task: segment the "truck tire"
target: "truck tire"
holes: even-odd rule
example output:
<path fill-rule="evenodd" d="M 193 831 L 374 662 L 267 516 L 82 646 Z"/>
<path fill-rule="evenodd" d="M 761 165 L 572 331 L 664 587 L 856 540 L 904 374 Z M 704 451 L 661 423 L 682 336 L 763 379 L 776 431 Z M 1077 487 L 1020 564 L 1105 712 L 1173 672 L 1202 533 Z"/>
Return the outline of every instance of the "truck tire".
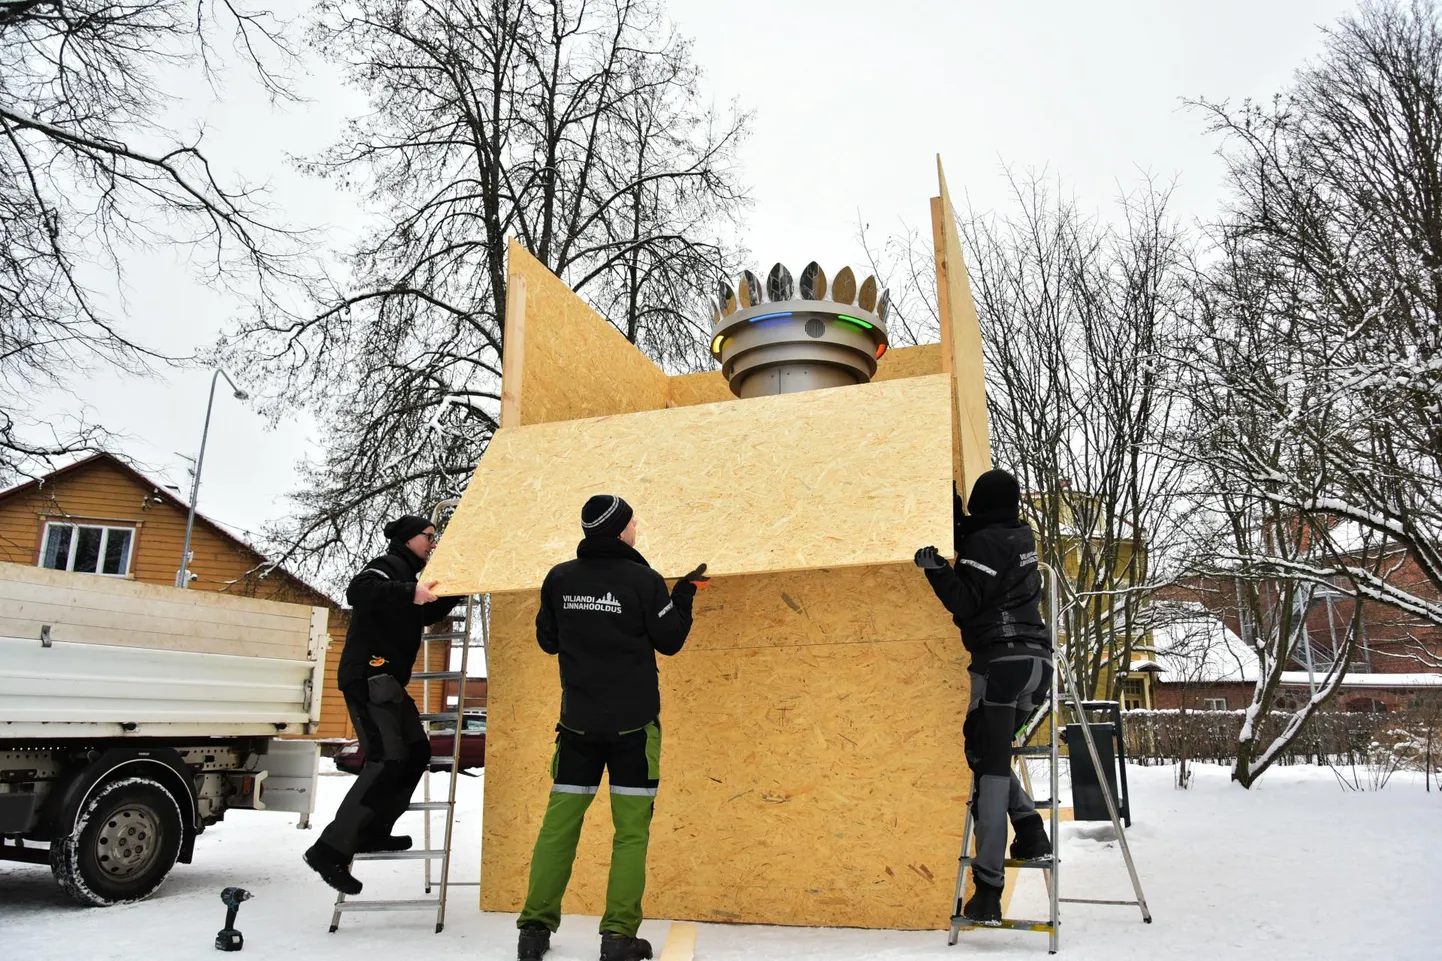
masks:
<path fill-rule="evenodd" d="M 155 892 L 177 860 L 182 840 L 182 813 L 173 795 L 157 780 L 139 776 L 116 779 L 100 785 L 85 803 L 68 835 L 54 840 L 50 847 L 50 862 L 55 879 L 74 900 L 85 906 L 106 906 L 140 900 Z"/>

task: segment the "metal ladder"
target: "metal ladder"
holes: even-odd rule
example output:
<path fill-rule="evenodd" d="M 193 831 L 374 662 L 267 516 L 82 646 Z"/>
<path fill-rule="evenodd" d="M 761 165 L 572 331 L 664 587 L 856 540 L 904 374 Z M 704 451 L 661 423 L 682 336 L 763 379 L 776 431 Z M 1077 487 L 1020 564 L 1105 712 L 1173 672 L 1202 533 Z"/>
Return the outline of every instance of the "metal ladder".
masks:
<path fill-rule="evenodd" d="M 446 669 L 414 672 L 410 679 L 423 682 L 420 717 L 429 739 L 432 723 L 454 724 L 449 783 L 446 800 L 432 800 L 431 765 L 427 766 L 422 779 L 422 800 L 409 803 L 407 810 L 423 812 L 424 822 L 421 849 L 399 852 L 376 852 L 355 854 L 354 861 L 420 860 L 424 862 L 424 894 L 431 895 L 433 886 L 440 888 L 433 897 L 402 899 L 350 901 L 344 893 L 338 893 L 329 929 L 332 934 L 338 930 L 342 914 L 348 912 L 435 910 L 435 933 L 443 931 L 448 891 L 451 887 L 478 886 L 479 882 L 452 882 L 450 876 L 456 793 L 464 722 L 465 690 L 471 641 L 478 600 L 475 595 L 467 595 L 463 614 L 451 616 L 452 630 L 423 634 L 421 649 L 423 666 L 432 667 L 431 644 L 444 644 L 442 662 Z M 444 682 L 456 681 L 456 707 L 453 711 L 431 709 L 431 683 L 441 681 L 444 701 Z M 439 848 L 432 848 L 432 814 L 444 812 L 443 840 Z M 455 507 L 459 500 L 448 500 L 438 503 L 430 516 L 439 529 L 440 514 L 446 509 Z M 459 670 L 450 670 L 451 649 L 458 641 L 461 653 Z M 481 649 L 485 653 L 487 620 L 481 617 Z M 432 883 L 432 863 L 440 861 L 438 885 Z"/>
<path fill-rule="evenodd" d="M 1049 935 L 1049 953 L 1055 954 L 1059 946 L 1059 903 L 1079 903 L 1139 906 L 1144 923 L 1152 921 L 1109 782 L 1103 771 L 1090 724 L 1077 692 L 1067 653 L 1057 645 L 1059 583 L 1057 573 L 1046 564 L 1038 564 L 1048 583 L 1050 631 L 1055 664 L 1048 701 L 1027 723 L 1012 750 L 1013 764 L 1028 795 L 1034 796 L 1026 759 L 1030 757 L 1048 757 L 1050 766 L 1050 798 L 1035 805 L 1049 808 L 1052 856 L 1029 861 L 1008 858 L 1003 861 L 1006 868 L 1043 870 L 1049 897 L 1048 920 L 1005 919 L 998 925 L 978 926 L 962 916 L 966 869 L 975 861 L 973 805 L 968 803 L 947 945 L 956 945 L 961 931 L 982 928 L 1044 932 Z M 1099 777 L 1101 791 L 1133 886 L 1135 901 L 1060 897 L 1059 886 L 1059 770 L 1060 684 L 1065 683 L 1066 705 L 1075 708 L 1088 752 Z M 1029 746 L 1030 740 L 1042 724 L 1049 721 L 1049 745 Z M 978 787 L 973 783 L 973 798 Z"/>

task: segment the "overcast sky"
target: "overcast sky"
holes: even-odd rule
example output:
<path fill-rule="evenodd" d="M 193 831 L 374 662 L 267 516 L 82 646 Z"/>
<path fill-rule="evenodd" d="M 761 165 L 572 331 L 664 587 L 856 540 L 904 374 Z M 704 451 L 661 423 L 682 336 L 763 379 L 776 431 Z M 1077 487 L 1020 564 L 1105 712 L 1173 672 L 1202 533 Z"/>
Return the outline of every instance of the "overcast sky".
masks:
<path fill-rule="evenodd" d="M 928 198 L 936 192 L 935 155 L 941 153 L 954 199 L 983 211 L 1008 206 L 1003 167 L 1043 168 L 1058 176 L 1083 207 L 1103 213 L 1120 189 L 1144 171 L 1178 181 L 1177 212 L 1188 219 L 1209 217 L 1220 198 L 1220 166 L 1200 117 L 1180 103 L 1184 98 L 1269 98 L 1322 44 L 1318 28 L 1353 7 L 1328 0 L 1224 0 L 1184 4 L 1137 0 L 999 2 L 978 0 L 895 0 L 865 3 L 805 0 L 669 0 L 668 9 L 706 73 L 707 93 L 720 105 L 736 97 L 755 117 L 742 159 L 754 200 L 743 238 L 760 274 L 779 259 L 796 271 L 815 258 L 832 274 L 845 263 L 859 265 L 858 217 L 881 237 L 909 224 L 929 231 Z M 237 80 L 216 100 L 203 88 L 184 108 L 205 124 L 207 151 L 252 181 L 269 181 L 277 206 L 294 222 L 325 227 L 338 245 L 364 221 L 354 200 L 296 174 L 285 162 L 286 152 L 311 153 L 338 137 L 344 118 L 365 104 L 317 62 L 303 84 L 310 103 L 274 108 L 250 85 Z M 316 440 L 314 426 L 302 416 L 273 428 L 221 386 L 206 455 L 199 509 L 244 532 L 286 513 L 285 495 L 296 485 L 294 466 Z M 75 385 L 74 393 L 44 398 L 50 412 L 89 408 L 91 417 L 124 437 L 124 449 L 154 475 L 189 490 L 181 453 L 193 455 L 199 444 L 210 372 L 187 371 L 148 381 L 100 376 Z M 144 343 L 179 355 L 212 341 L 242 307 L 195 283 L 170 251 L 133 256 L 123 312 L 128 330 Z M 273 7 L 300 15 L 306 4 L 279 0 Z"/>

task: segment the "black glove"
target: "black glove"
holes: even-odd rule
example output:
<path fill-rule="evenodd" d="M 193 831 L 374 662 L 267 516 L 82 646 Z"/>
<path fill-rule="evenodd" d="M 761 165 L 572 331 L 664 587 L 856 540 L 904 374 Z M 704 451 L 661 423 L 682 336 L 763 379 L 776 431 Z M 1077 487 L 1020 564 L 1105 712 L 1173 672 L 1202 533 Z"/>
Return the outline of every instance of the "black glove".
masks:
<path fill-rule="evenodd" d="M 920 549 L 916 552 L 914 559 L 916 566 L 923 569 L 940 569 L 947 566 L 946 562 L 939 554 L 938 549 L 934 546 L 928 546 Z"/>
<path fill-rule="evenodd" d="M 709 585 L 709 577 L 705 576 L 707 564 L 703 563 L 677 581 L 672 590 L 672 595 L 675 596 L 678 592 L 694 596 L 696 590 Z"/>

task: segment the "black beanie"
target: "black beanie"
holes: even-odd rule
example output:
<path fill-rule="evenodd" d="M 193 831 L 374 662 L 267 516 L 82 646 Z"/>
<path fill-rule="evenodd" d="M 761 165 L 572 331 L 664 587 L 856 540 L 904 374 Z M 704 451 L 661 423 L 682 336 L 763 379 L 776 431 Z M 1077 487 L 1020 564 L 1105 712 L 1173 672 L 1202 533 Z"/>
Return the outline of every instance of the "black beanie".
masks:
<path fill-rule="evenodd" d="M 984 514 L 995 515 L 1002 514 L 1014 517 L 1019 516 L 1020 506 L 1020 487 L 1015 477 L 1005 470 L 990 470 L 978 477 L 973 486 L 967 505 L 968 513 L 974 516 Z"/>
<path fill-rule="evenodd" d="M 585 537 L 617 537 L 625 530 L 633 515 L 633 510 L 623 499 L 615 495 L 595 495 L 588 499 L 581 511 L 581 523 Z"/>
<path fill-rule="evenodd" d="M 383 532 L 388 541 L 402 544 L 433 526 L 432 522 L 427 518 L 417 515 L 405 515 L 385 525 Z"/>

